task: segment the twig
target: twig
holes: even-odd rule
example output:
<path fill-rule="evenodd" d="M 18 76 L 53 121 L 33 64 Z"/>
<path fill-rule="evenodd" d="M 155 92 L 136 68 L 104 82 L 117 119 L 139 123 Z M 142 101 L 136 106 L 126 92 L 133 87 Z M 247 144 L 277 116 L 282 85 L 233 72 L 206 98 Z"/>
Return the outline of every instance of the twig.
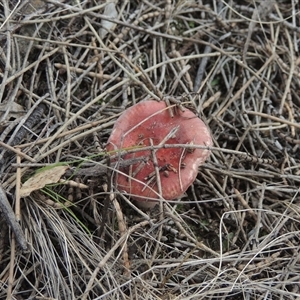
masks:
<path fill-rule="evenodd" d="M 15 154 L 19 155 L 24 158 L 33 163 L 36 162 L 34 159 L 24 153 L 22 153 L 19 149 L 15 149 L 15 148 L 8 145 L 1 141 L 0 142 L 0 146 L 7 149 L 7 150 L 11 150 L 10 151 L 15 153 Z M 3 158 L 4 157 L 0 157 L 2 160 Z"/>
<path fill-rule="evenodd" d="M 0 187 L 0 207 L 5 218 L 7 223 L 10 225 L 15 235 L 16 240 L 22 250 L 27 250 L 27 243 L 19 223 L 18 222 L 9 202 L 4 191 L 3 190 L 1 186 Z"/>
<path fill-rule="evenodd" d="M 281 123 L 296 127 L 296 128 L 300 128 L 300 124 L 298 123 L 293 122 L 280 118 L 264 113 L 253 111 L 246 111 L 243 113 L 250 115 L 255 115 L 263 117 L 267 119 L 268 119 Z"/>
<path fill-rule="evenodd" d="M 87 72 L 86 75 L 92 77 L 99 79 L 103 79 L 108 80 L 113 78 L 115 80 L 120 81 L 123 79 L 118 77 L 117 78 L 110 75 L 105 74 L 101 74 L 94 72 Z M 85 70 L 80 68 L 74 67 L 69 66 L 58 63 L 55 63 L 54 66 L 59 69 L 67 70 L 68 69 L 72 72 L 77 72 L 75 73 L 81 74 L 87 71 Z"/>

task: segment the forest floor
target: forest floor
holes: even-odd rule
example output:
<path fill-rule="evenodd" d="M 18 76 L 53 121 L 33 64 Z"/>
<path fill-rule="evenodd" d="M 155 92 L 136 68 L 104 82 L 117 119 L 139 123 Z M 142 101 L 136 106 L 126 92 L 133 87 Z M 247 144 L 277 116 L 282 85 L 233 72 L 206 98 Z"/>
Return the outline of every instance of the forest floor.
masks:
<path fill-rule="evenodd" d="M 20 1 L 3 0 L 0 4 L 0 195 L 2 214 L 0 226 L 0 299 L 54 299 L 58 300 L 89 299 L 249 299 L 298 299 L 300 295 L 300 198 L 299 192 L 300 167 L 300 58 L 299 53 L 300 21 L 298 1 L 211 0 L 119 1 L 74 0 Z M 139 102 L 148 99 L 178 103 L 194 111 L 209 126 L 213 140 L 210 158 L 200 167 L 196 180 L 181 198 L 147 211 L 138 208 L 128 195 L 114 185 L 112 170 L 105 148 L 115 122 L 124 110 Z M 29 179 L 29 190 L 23 192 Z"/>

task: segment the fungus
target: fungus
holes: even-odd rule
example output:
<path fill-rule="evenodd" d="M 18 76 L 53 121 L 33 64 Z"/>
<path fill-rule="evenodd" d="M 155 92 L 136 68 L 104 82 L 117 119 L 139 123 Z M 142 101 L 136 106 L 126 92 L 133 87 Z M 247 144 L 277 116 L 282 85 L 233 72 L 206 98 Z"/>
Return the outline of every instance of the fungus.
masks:
<path fill-rule="evenodd" d="M 189 145 L 202 146 L 212 146 L 212 140 L 208 127 L 193 112 L 187 109 L 181 110 L 176 108 L 174 116 L 171 116 L 168 108 L 164 102 L 158 102 L 154 100 L 149 100 L 139 103 L 129 108 L 119 117 L 114 126 L 106 148 L 115 158 L 116 163 L 115 182 L 119 190 L 127 192 L 142 207 L 151 207 L 155 205 L 159 199 L 172 200 L 182 196 L 187 189 L 194 181 L 198 173 L 198 167 L 209 157 L 210 153 L 209 149 L 205 148 L 201 149 L 194 147 L 189 147 Z M 127 161 L 132 162 L 129 166 L 123 163 Z M 136 149 L 131 153 L 129 149 Z M 182 144 L 183 148 L 177 145 Z M 177 146 L 172 147 L 172 143 Z"/>

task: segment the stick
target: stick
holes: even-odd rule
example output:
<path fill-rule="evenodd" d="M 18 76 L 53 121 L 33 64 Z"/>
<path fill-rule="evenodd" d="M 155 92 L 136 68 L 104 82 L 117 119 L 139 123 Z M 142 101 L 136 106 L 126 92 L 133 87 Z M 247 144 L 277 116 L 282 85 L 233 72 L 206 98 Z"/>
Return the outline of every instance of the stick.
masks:
<path fill-rule="evenodd" d="M 27 250 L 27 244 L 26 240 L 19 223 L 16 220 L 16 219 L 15 215 L 7 198 L 6 195 L 1 186 L 0 187 L 0 207 L 5 218 L 7 222 L 11 227 L 15 235 L 15 239 L 23 251 Z"/>

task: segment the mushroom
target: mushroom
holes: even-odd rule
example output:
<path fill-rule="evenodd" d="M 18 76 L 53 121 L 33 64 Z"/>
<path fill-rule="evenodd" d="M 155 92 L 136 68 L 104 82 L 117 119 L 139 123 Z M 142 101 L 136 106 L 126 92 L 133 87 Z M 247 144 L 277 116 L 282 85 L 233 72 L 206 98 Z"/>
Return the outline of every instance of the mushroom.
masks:
<path fill-rule="evenodd" d="M 159 199 L 172 200 L 182 196 L 187 189 L 194 181 L 198 173 L 198 167 L 209 157 L 210 153 L 209 146 L 212 146 L 212 140 L 208 127 L 193 112 L 187 109 L 181 110 L 175 107 L 175 113 L 172 117 L 169 110 L 164 101 L 147 100 L 134 105 L 126 110 L 124 112 L 115 123 L 111 135 L 108 140 L 106 148 L 109 153 L 115 156 L 116 165 L 118 170 L 115 173 L 115 182 L 118 189 L 126 192 L 143 208 L 153 207 Z M 202 146 L 208 146 L 201 149 L 194 147 L 189 147 L 189 145 Z M 132 162 L 129 166 L 125 164 L 126 161 Z M 129 149 L 136 149 L 131 153 Z M 185 145 L 179 148 L 178 144 Z M 177 144 L 173 148 L 171 144 Z M 120 166 L 118 169 L 118 161 Z"/>

